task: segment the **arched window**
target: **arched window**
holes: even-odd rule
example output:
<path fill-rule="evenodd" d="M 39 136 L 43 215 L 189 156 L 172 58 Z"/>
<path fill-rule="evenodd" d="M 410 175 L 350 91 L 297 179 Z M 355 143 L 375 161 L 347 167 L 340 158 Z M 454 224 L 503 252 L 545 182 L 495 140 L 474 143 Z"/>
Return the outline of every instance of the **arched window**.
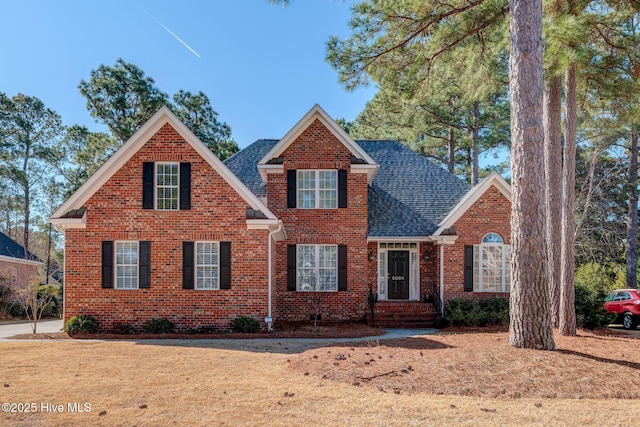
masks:
<path fill-rule="evenodd" d="M 483 237 L 482 242 L 483 244 L 490 243 L 504 243 L 503 239 L 502 238 L 499 234 L 492 232 L 487 234 Z"/>
<path fill-rule="evenodd" d="M 504 244 L 504 240 L 498 233 L 490 232 L 483 237 L 480 244 L 474 245 L 473 252 L 473 288 L 474 292 L 509 292 L 510 288 L 510 245 Z"/>

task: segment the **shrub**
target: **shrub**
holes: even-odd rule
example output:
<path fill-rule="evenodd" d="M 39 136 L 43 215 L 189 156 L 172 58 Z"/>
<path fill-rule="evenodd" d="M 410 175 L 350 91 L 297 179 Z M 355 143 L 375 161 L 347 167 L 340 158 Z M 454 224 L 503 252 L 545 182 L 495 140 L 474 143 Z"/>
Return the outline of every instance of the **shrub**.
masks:
<path fill-rule="evenodd" d="M 582 264 L 576 271 L 575 276 L 575 285 L 585 288 L 591 292 L 600 292 L 606 294 L 618 288 L 626 288 L 624 266 L 610 263 L 599 264 L 595 263 Z"/>
<path fill-rule="evenodd" d="M 97 333 L 99 328 L 99 323 L 94 317 L 87 315 L 82 316 L 74 316 L 67 321 L 64 328 L 69 335 L 73 335 L 77 333 Z"/>
<path fill-rule="evenodd" d="M 156 334 L 167 333 L 173 333 L 175 328 L 174 323 L 167 319 L 163 318 L 153 318 L 147 322 L 144 327 L 144 331 L 148 333 Z"/>
<path fill-rule="evenodd" d="M 254 333 L 260 331 L 260 325 L 258 321 L 251 317 L 247 316 L 236 317 L 232 322 L 232 332 L 250 333 Z"/>
<path fill-rule="evenodd" d="M 449 301 L 445 304 L 444 322 L 450 324 L 457 326 L 485 326 L 489 324 L 496 325 L 505 325 L 509 323 L 509 303 L 505 298 L 497 297 L 480 299 L 472 299 L 456 298 Z"/>
<path fill-rule="evenodd" d="M 607 313 L 602 307 L 606 293 L 603 289 L 597 290 L 591 287 L 588 287 L 582 284 L 575 283 L 575 299 L 576 321 L 577 326 L 586 329 L 595 329 L 607 326 L 615 320 L 616 315 Z"/>

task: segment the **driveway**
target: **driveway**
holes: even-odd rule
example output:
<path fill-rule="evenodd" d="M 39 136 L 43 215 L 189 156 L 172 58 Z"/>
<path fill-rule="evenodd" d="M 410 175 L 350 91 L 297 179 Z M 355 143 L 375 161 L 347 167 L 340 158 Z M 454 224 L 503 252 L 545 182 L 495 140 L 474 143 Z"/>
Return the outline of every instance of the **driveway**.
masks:
<path fill-rule="evenodd" d="M 623 333 L 627 335 L 631 336 L 635 338 L 640 338 L 640 327 L 637 329 L 628 330 L 623 328 L 622 324 L 612 324 L 608 326 L 608 328 L 617 332 Z"/>
<path fill-rule="evenodd" d="M 13 323 L 0 324 L 0 340 L 3 340 L 15 335 L 32 333 L 31 323 L 24 321 Z M 60 332 L 63 327 L 63 321 L 59 318 L 54 320 L 45 320 L 38 322 L 37 329 L 37 333 L 49 333 Z"/>

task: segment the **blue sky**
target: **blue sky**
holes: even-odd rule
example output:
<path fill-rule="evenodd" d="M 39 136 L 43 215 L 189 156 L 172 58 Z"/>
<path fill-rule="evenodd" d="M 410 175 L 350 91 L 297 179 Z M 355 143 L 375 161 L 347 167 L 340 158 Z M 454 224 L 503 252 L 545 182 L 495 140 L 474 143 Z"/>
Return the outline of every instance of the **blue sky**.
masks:
<path fill-rule="evenodd" d="M 3 62 L 0 68 L 0 91 L 10 96 L 22 93 L 40 98 L 47 106 L 60 114 L 65 125 L 82 124 L 93 130 L 104 130 L 87 112 L 84 99 L 76 88 L 82 79 L 88 80 L 90 71 L 102 64 L 113 65 L 118 58 L 134 63 L 155 80 L 157 86 L 171 96 L 180 89 L 196 92 L 201 90 L 208 95 L 220 119 L 231 126 L 234 139 L 243 147 L 260 138 L 280 138 L 317 102 L 333 117 L 353 120 L 375 93 L 374 86 L 347 93 L 339 83 L 337 73 L 325 62 L 326 42 L 331 35 L 347 36 L 351 1 L 327 0 L 298 0 L 286 7 L 272 5 L 266 0 L 185 0 L 181 1 L 155 0 L 120 0 L 98 1 L 64 0 L 0 0 L 3 17 L 0 29 Z M 194 50 L 198 57 L 147 14 L 145 10 Z"/>

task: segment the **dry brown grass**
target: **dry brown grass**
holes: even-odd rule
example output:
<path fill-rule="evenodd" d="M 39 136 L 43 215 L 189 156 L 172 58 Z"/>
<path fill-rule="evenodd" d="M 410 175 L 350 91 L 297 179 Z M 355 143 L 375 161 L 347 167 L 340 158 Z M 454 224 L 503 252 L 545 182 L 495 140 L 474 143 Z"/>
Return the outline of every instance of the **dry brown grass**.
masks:
<path fill-rule="evenodd" d="M 640 391 L 638 341 L 629 338 L 593 336 L 583 333 L 578 338 L 556 338 L 560 352 L 540 352 L 512 349 L 506 345 L 506 334 L 437 335 L 392 342 L 383 341 L 308 350 L 302 353 L 289 342 L 276 340 L 256 343 L 243 341 L 235 351 L 219 341 L 113 342 L 67 341 L 0 343 L 0 401 L 65 404 L 69 402 L 90 402 L 91 413 L 76 414 L 70 413 L 0 414 L 0 425 L 105 425 L 322 425 L 626 425 L 640 415 L 638 402 L 610 398 L 636 395 Z M 384 381 L 393 381 L 400 394 L 393 393 L 393 386 L 377 384 L 378 379 L 353 381 L 354 375 L 364 377 L 393 370 L 398 372 L 398 376 L 386 375 Z M 365 356 L 382 356 L 365 366 Z M 624 417 L 614 415 L 623 407 Z M 336 360 L 337 354 L 344 354 L 345 360 Z M 609 374 L 616 371 L 617 381 Z M 497 393 L 501 385 L 507 391 Z"/>

